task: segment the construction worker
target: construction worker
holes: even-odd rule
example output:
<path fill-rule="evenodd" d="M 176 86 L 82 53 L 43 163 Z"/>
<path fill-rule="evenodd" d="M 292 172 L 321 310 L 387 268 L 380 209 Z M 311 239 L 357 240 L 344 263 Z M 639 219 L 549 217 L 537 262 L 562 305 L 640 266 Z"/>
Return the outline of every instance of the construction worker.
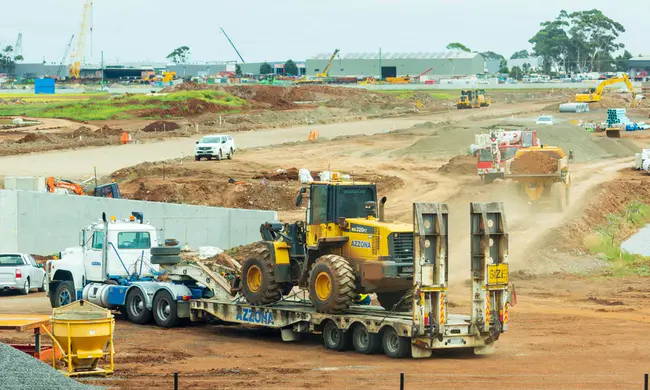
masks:
<path fill-rule="evenodd" d="M 574 157 L 573 152 L 572 150 L 569 150 L 569 154 L 568 158 L 569 162 L 573 162 L 574 161 Z"/>
<path fill-rule="evenodd" d="M 123 131 L 120 138 L 120 143 L 124 145 L 125 144 L 127 144 L 129 140 L 129 136 L 127 132 L 125 131 Z"/>

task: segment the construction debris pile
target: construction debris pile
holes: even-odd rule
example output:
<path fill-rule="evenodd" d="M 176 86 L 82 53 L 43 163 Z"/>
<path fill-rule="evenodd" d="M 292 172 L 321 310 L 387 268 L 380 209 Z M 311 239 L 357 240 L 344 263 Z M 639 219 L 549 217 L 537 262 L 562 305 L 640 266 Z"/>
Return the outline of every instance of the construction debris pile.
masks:
<path fill-rule="evenodd" d="M 520 156 L 515 158 L 511 166 L 511 172 L 514 174 L 548 174 L 556 172 L 558 168 L 558 163 L 557 159 L 545 153 L 532 153 L 524 153 Z"/>
<path fill-rule="evenodd" d="M 444 164 L 439 168 L 438 167 L 438 172 L 454 174 L 467 175 L 476 175 L 477 165 L 477 157 L 470 155 L 462 155 L 451 158 L 448 162 Z"/>

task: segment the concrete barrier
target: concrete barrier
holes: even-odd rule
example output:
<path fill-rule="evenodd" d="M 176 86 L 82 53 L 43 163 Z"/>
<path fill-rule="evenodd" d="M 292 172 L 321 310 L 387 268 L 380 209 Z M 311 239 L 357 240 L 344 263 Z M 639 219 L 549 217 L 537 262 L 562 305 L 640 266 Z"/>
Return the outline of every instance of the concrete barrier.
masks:
<path fill-rule="evenodd" d="M 207 245 L 227 249 L 259 240 L 259 226 L 264 222 L 277 219 L 277 212 L 271 211 L 235 209 L 119 199 L 97 198 L 93 197 L 23 191 L 0 190 L 0 252 L 9 252 L 14 251 L 45 255 L 56 253 L 67 247 L 78 245 L 80 229 L 101 218 L 102 212 L 120 219 L 128 218 L 133 211 L 144 212 L 144 220 L 159 228 L 164 228 L 164 238 L 175 238 L 181 243 L 194 248 Z"/>

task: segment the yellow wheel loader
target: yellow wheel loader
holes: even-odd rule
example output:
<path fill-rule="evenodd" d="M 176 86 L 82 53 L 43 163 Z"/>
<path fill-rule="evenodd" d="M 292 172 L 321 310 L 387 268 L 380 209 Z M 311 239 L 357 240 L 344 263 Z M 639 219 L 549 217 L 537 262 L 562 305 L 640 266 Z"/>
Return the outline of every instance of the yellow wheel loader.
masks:
<path fill-rule="evenodd" d="M 457 103 L 457 109 L 472 108 L 480 108 L 481 104 L 479 101 L 478 94 L 473 90 L 462 90 L 461 95 Z"/>
<path fill-rule="evenodd" d="M 334 180 L 326 182 L 313 182 L 303 187 L 297 197 L 296 204 L 301 206 L 304 196 L 308 197 L 306 220 L 290 224 L 266 223 L 261 226 L 262 246 L 255 255 L 244 261 L 241 273 L 241 291 L 251 305 L 265 305 L 279 300 L 295 286 L 308 289 L 311 302 L 318 312 L 330 313 L 343 311 L 352 304 L 357 294 L 366 293 L 376 293 L 380 303 L 386 310 L 399 310 L 410 305 L 411 298 L 410 291 L 413 285 L 413 225 L 386 221 L 383 216 L 385 197 L 377 203 L 376 184 Z"/>
<path fill-rule="evenodd" d="M 490 105 L 492 100 L 487 97 L 484 89 L 478 89 L 477 88 L 476 93 L 480 107 L 486 107 Z"/>
<path fill-rule="evenodd" d="M 514 157 L 506 161 L 504 178 L 514 180 L 520 187 L 521 193 L 525 195 L 530 203 L 550 203 L 560 212 L 564 211 L 569 202 L 570 188 L 570 179 L 568 159 L 561 148 L 552 146 L 540 146 L 521 149 L 516 153 Z"/>

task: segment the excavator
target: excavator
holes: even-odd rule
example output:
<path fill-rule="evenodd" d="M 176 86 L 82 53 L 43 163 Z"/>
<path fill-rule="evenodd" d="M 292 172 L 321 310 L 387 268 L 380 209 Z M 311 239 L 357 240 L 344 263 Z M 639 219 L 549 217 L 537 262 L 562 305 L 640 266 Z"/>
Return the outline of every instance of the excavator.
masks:
<path fill-rule="evenodd" d="M 87 195 L 83 185 L 92 180 L 92 178 L 85 181 L 81 185 L 70 180 L 62 179 L 58 179 L 52 176 L 46 179 L 46 186 L 49 193 L 62 193 L 73 194 L 83 196 Z M 120 192 L 117 183 L 113 182 L 95 187 L 92 195 L 96 197 L 117 198 L 121 198 Z"/>
<path fill-rule="evenodd" d="M 597 102 L 601 100 L 605 87 L 609 85 L 621 82 L 625 83 L 628 89 L 632 94 L 633 99 L 637 98 L 636 97 L 632 84 L 627 74 L 623 74 L 619 77 L 614 77 L 603 81 L 595 88 L 590 88 L 580 93 L 576 94 L 575 101 L 578 102 Z"/>

